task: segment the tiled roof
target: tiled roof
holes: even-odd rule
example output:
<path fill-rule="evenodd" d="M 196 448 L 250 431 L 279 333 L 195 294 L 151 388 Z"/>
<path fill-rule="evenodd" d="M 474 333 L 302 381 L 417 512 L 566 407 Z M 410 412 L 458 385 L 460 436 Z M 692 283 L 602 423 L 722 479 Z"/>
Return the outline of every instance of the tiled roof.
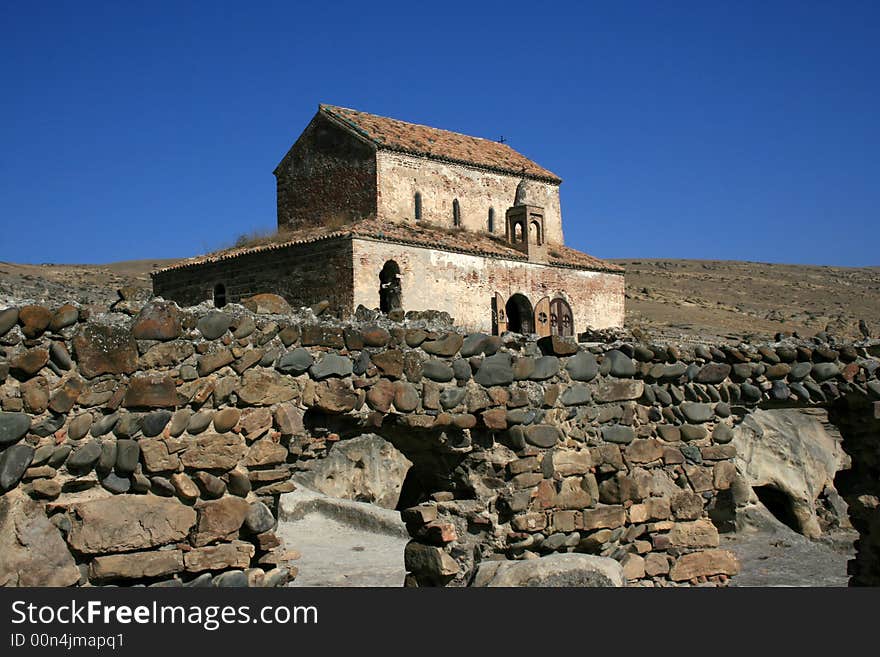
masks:
<path fill-rule="evenodd" d="M 513 248 L 502 239 L 484 233 L 438 227 L 421 224 L 405 224 L 379 221 L 369 218 L 337 228 L 318 226 L 279 234 L 272 242 L 255 246 L 233 248 L 180 261 L 173 265 L 157 271 L 163 272 L 226 260 L 244 255 L 281 249 L 286 247 L 340 237 L 358 237 L 453 252 L 527 262 L 526 255 Z M 569 268 L 620 273 L 624 271 L 622 267 L 561 245 L 549 245 L 549 264 Z"/>
<path fill-rule="evenodd" d="M 445 130 L 406 122 L 346 108 L 321 104 L 320 111 L 376 145 L 379 149 L 385 149 L 454 162 L 462 163 L 520 176 L 536 178 L 560 184 L 561 179 L 555 174 L 532 161 L 503 143 L 465 135 Z"/>

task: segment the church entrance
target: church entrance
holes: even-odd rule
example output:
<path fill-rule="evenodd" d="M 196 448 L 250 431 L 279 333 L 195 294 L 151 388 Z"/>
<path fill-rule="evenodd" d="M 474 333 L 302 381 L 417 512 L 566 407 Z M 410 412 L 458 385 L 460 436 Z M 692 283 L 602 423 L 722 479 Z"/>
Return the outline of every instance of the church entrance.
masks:
<path fill-rule="evenodd" d="M 505 306 L 507 321 L 507 330 L 518 333 L 529 334 L 535 331 L 532 305 L 528 298 L 518 293 L 511 296 L 508 300 Z"/>
<path fill-rule="evenodd" d="M 573 316 L 571 308 L 564 299 L 558 298 L 550 301 L 550 314 L 551 332 L 553 334 L 565 337 L 572 336 L 574 332 Z"/>
<path fill-rule="evenodd" d="M 402 308 L 400 273 L 400 269 L 397 263 L 392 260 L 388 260 L 384 265 L 379 275 L 380 281 L 379 295 L 380 299 L 380 308 L 381 312 L 386 313 Z"/>

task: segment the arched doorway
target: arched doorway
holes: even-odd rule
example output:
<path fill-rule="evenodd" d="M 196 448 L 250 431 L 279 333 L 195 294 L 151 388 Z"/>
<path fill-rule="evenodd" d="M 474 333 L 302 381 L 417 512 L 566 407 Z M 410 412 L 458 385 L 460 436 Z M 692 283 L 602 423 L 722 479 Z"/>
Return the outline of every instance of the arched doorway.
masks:
<path fill-rule="evenodd" d="M 550 306 L 550 311 L 551 333 L 557 335 L 565 337 L 574 335 L 574 331 L 573 314 L 570 306 L 563 298 L 556 298 L 551 301 Z"/>
<path fill-rule="evenodd" d="M 516 293 L 509 298 L 505 306 L 507 318 L 507 328 L 509 331 L 526 334 L 534 333 L 534 322 L 532 305 L 528 298 L 522 294 Z"/>
<path fill-rule="evenodd" d="M 389 260 L 384 264 L 379 276 L 380 280 L 380 287 L 379 291 L 380 303 L 380 309 L 384 314 L 402 308 L 402 300 L 400 276 L 400 269 L 397 263 L 393 260 Z"/>

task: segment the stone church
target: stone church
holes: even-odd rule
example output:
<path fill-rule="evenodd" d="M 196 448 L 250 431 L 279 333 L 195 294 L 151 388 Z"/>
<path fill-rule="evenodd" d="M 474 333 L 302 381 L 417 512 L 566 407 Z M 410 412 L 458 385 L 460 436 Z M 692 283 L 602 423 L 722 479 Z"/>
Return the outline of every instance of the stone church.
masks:
<path fill-rule="evenodd" d="M 587 328 L 622 326 L 624 317 L 624 276 L 621 268 L 564 245 L 558 176 L 502 143 L 334 106 L 324 104 L 276 167 L 278 236 L 267 244 L 231 249 L 183 261 L 152 274 L 155 294 L 188 306 L 212 299 L 217 307 L 262 292 L 278 293 L 296 307 L 328 300 L 334 313 L 349 316 L 359 304 L 387 312 L 435 309 L 448 312 L 458 325 L 474 331 L 574 335 Z"/>

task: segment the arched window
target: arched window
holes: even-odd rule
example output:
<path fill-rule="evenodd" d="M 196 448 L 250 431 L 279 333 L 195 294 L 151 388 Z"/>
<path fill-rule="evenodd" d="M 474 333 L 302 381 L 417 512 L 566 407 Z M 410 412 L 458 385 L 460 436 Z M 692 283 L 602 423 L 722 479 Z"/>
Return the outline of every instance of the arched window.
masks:
<path fill-rule="evenodd" d="M 460 206 L 458 199 L 453 199 L 453 225 L 457 227 L 461 225 L 461 221 Z"/>
<path fill-rule="evenodd" d="M 538 245 L 542 244 L 541 232 L 539 223 L 533 220 L 530 225 L 530 229 L 529 242 Z"/>
<path fill-rule="evenodd" d="M 420 192 L 416 192 L 414 196 L 414 215 L 415 221 L 421 221 L 422 217 L 422 198 Z"/>
<path fill-rule="evenodd" d="M 523 228 L 522 223 L 518 222 L 514 224 L 513 231 L 514 229 L 513 242 L 515 243 L 519 243 L 523 241 Z"/>
<path fill-rule="evenodd" d="M 495 213 L 494 208 L 490 207 L 488 211 L 488 230 L 490 233 L 494 233 L 495 227 Z"/>
<path fill-rule="evenodd" d="M 380 308 L 381 312 L 386 313 L 402 308 L 400 273 L 400 269 L 397 263 L 392 260 L 388 260 L 384 265 L 379 275 L 380 281 L 379 298 L 380 296 Z"/>
<path fill-rule="evenodd" d="M 216 283 L 213 289 L 213 301 L 214 305 L 218 308 L 222 307 L 226 305 L 226 289 L 224 283 Z"/>

